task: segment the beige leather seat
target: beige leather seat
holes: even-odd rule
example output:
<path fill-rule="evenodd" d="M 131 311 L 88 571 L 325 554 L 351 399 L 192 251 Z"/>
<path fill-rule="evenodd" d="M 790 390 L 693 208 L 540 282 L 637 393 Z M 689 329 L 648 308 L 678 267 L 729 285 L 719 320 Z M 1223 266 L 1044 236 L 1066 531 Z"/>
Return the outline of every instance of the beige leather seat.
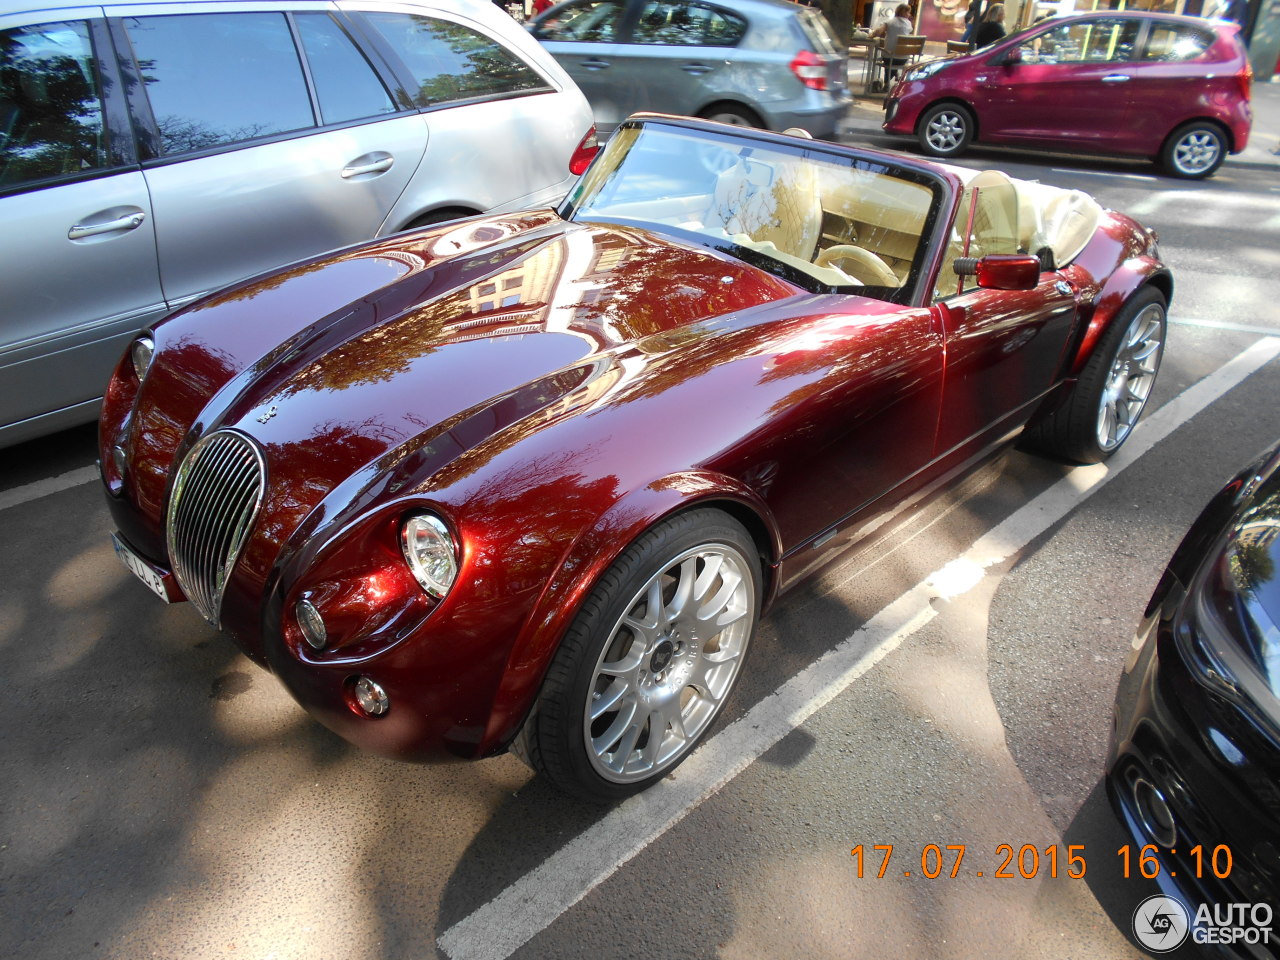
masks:
<path fill-rule="evenodd" d="M 744 234 L 758 242 L 770 242 L 787 255 L 811 262 L 815 254 L 821 231 L 822 213 L 813 170 L 811 164 L 801 163 L 776 166 L 743 158 L 718 175 L 711 206 L 706 219 L 708 226 L 719 226 L 729 235 Z"/>

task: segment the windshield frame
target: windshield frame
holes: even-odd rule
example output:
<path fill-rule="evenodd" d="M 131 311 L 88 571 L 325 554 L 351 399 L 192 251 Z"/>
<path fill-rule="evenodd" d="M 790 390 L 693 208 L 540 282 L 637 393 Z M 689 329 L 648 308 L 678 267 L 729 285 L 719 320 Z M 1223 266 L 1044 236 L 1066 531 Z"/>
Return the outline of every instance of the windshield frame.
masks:
<path fill-rule="evenodd" d="M 732 141 L 735 145 L 754 140 L 770 150 L 800 158 L 847 167 L 852 171 L 882 175 L 927 188 L 932 196 L 920 230 L 920 238 L 907 275 L 900 287 L 828 284 L 790 265 L 729 241 L 659 222 L 602 215 L 580 215 L 579 206 L 596 166 L 608 152 L 608 143 L 558 207 L 556 212 L 566 221 L 602 223 L 638 228 L 722 253 L 783 279 L 809 292 L 859 295 L 907 306 L 919 306 L 923 302 L 925 281 L 944 230 L 938 228 L 953 212 L 956 193 L 953 185 L 943 173 L 887 155 L 758 130 L 659 115 L 637 115 L 620 124 L 614 135 L 633 130 L 637 136 L 645 129 L 669 127 L 682 134 L 706 137 L 710 141 Z"/>

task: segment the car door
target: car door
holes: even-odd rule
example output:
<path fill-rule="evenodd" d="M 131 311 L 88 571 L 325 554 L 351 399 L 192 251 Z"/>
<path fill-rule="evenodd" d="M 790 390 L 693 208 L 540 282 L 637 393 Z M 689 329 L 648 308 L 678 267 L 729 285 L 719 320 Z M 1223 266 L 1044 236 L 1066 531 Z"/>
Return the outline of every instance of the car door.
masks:
<path fill-rule="evenodd" d="M 945 255 L 934 294 L 934 310 L 943 327 L 947 349 L 942 410 L 936 442 L 936 455 L 941 457 L 972 443 L 975 453 L 1020 425 L 1031 414 L 1034 404 L 1050 390 L 1062 371 L 1067 345 L 1075 326 L 1077 303 L 1074 289 L 1055 271 L 1043 271 L 1034 290 L 1012 291 L 978 288 L 971 277 L 957 277 L 950 265 L 956 255 L 1019 254 L 1021 245 L 1017 195 L 1013 185 L 996 174 L 983 174 L 973 180 L 957 217 L 957 224 L 973 224 L 968 246 L 957 242 Z"/>
<path fill-rule="evenodd" d="M 611 52 L 610 84 L 626 86 L 631 92 L 631 110 L 651 110 L 688 116 L 727 94 L 738 102 L 760 92 L 753 86 L 741 91 L 735 85 L 736 77 L 734 48 L 747 32 L 747 20 L 730 10 L 685 0 L 645 0 L 627 38 Z"/>
<path fill-rule="evenodd" d="M 975 77 L 976 101 L 983 140 L 1045 143 L 1067 140 L 1085 150 L 1092 148 L 1114 149 L 1126 139 L 1134 111 L 1126 87 L 1128 80 L 1127 68 L 1134 55 L 1142 21 L 1130 18 L 1102 16 L 1067 20 L 1034 33 L 1016 46 L 994 54 L 983 71 Z M 1022 58 L 1016 63 L 1004 62 L 1014 50 Z"/>
<path fill-rule="evenodd" d="M 59 10 L 59 21 L 34 23 L 12 16 L 0 18 L 0 245 L 3 254 L 0 282 L 0 445 L 88 419 L 127 340 L 166 309 L 158 279 L 152 210 L 142 173 L 138 170 L 108 34 L 97 8 Z"/>
<path fill-rule="evenodd" d="M 118 32 L 138 60 L 145 98 L 134 104 L 152 134 L 144 167 L 155 214 L 161 280 L 166 297 L 176 305 L 208 291 L 275 266 L 374 236 L 421 161 L 427 139 L 425 121 L 405 103 L 399 104 L 340 23 L 323 11 L 226 10 L 212 3 L 179 15 L 161 15 L 157 7 L 122 8 Z"/>
<path fill-rule="evenodd" d="M 1179 122 L 1205 108 L 1205 101 L 1212 101 L 1216 95 L 1215 84 L 1231 84 L 1235 79 L 1222 71 L 1217 79 L 1210 79 L 1216 65 L 1206 61 L 1216 36 L 1211 29 L 1191 23 L 1151 20 L 1140 54 L 1125 70 L 1130 78 L 1125 85 L 1132 111 L 1129 146 L 1132 151 L 1154 156 L 1160 149 L 1165 138 Z"/>
<path fill-rule="evenodd" d="M 636 91 L 622 75 L 621 56 L 624 51 L 621 45 L 626 27 L 627 9 L 623 0 L 571 0 L 554 8 L 533 26 L 533 34 L 573 79 L 590 103 L 597 124 L 602 133 L 608 132 L 637 109 Z"/>

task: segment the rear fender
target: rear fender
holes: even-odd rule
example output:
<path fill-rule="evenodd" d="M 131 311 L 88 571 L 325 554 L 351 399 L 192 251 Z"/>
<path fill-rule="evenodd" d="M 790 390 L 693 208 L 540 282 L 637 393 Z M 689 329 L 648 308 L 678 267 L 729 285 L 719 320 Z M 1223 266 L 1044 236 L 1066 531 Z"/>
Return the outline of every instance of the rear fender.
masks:
<path fill-rule="evenodd" d="M 775 578 L 770 574 L 782 552 L 781 541 L 771 511 L 755 491 L 733 478 L 712 471 L 694 470 L 663 478 L 618 500 L 572 543 L 550 578 L 510 651 L 508 661 L 495 694 L 479 756 L 494 754 L 507 746 L 517 734 L 535 700 L 545 674 L 563 636 L 595 584 L 632 542 L 655 524 L 669 516 L 702 505 L 717 505 L 744 523 L 761 548 L 766 578 L 762 608 L 772 599 Z"/>

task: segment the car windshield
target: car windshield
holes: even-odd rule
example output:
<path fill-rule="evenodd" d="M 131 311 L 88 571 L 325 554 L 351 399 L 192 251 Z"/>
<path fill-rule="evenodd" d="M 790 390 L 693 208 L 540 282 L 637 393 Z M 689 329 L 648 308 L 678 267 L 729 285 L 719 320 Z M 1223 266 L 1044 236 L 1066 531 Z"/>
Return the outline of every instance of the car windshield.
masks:
<path fill-rule="evenodd" d="M 635 224 L 714 247 L 813 292 L 852 292 L 900 303 L 911 303 L 943 191 L 942 184 L 925 175 L 880 161 L 808 147 L 653 122 L 624 124 L 569 197 L 564 213 L 571 219 Z"/>

